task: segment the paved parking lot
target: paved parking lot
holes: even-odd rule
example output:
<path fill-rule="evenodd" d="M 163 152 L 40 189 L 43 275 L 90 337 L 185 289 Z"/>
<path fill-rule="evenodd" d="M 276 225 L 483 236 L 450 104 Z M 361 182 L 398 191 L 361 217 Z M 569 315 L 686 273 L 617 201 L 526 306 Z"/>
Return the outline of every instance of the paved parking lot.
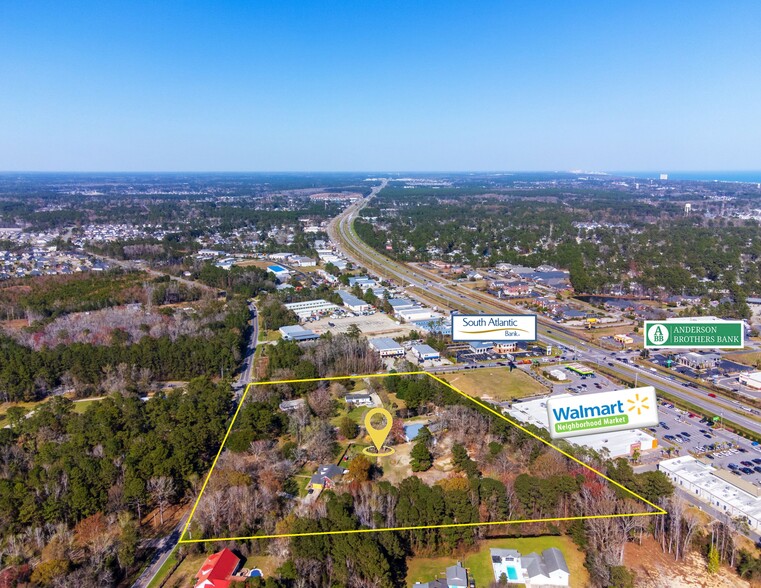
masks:
<path fill-rule="evenodd" d="M 553 382 L 553 393 L 560 393 L 583 394 L 585 393 L 613 391 L 621 389 L 621 386 L 612 382 L 602 375 L 596 372 L 591 376 L 582 376 L 569 370 L 565 369 L 564 364 L 558 364 L 550 369 L 561 369 L 568 379 L 561 382 Z"/>
<path fill-rule="evenodd" d="M 708 458 L 708 462 L 716 468 L 731 471 L 728 464 L 734 464 L 740 467 L 761 468 L 761 461 L 753 463 L 754 459 L 761 460 L 761 446 L 753 446 L 750 441 L 723 430 L 713 430 L 706 422 L 701 423 L 699 417 L 690 418 L 688 413 L 669 404 L 659 404 L 659 413 L 661 421 L 668 429 L 660 425 L 647 430 L 657 436 L 662 449 L 669 447 L 675 448 L 679 455 L 686 455 L 691 451 L 700 451 L 703 447 L 713 444 L 736 445 L 740 448 L 729 451 L 713 451 L 713 459 Z M 741 473 L 739 478 L 761 487 L 761 472 L 755 470 L 751 473 Z M 743 461 L 749 462 L 750 466 L 740 463 Z M 667 439 L 666 435 L 672 438 Z"/>
<path fill-rule="evenodd" d="M 356 324 L 365 336 L 370 337 L 380 336 L 397 337 L 402 337 L 406 336 L 415 329 L 415 325 L 402 324 L 385 314 L 378 312 L 368 315 L 349 315 L 338 318 L 323 317 L 318 320 L 304 323 L 305 328 L 310 329 L 319 334 L 329 331 L 336 333 L 345 333 L 352 324 Z"/>

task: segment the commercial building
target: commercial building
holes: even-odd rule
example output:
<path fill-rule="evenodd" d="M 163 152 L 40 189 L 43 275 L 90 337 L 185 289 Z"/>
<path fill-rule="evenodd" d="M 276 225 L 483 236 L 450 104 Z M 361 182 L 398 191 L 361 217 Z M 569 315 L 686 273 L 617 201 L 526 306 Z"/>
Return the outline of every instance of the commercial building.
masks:
<path fill-rule="evenodd" d="M 497 583 L 504 577 L 508 584 L 522 584 L 526 586 L 568 586 L 570 574 L 563 553 L 558 549 L 553 547 L 544 550 L 541 555 L 536 553 L 522 555 L 518 550 L 491 548 L 490 553 L 494 576 Z"/>
<path fill-rule="evenodd" d="M 400 299 L 397 298 L 393 299 L 389 299 L 388 301 L 393 310 L 394 314 L 399 311 L 411 309 L 416 307 L 415 303 L 409 300 L 405 299 Z"/>
<path fill-rule="evenodd" d="M 407 309 L 403 309 L 395 312 L 397 317 L 407 322 L 411 322 L 438 318 L 441 317 L 429 309 L 421 307 L 415 307 Z"/>
<path fill-rule="evenodd" d="M 681 489 L 733 518 L 740 517 L 746 520 L 751 529 L 761 531 L 761 489 L 724 470 L 719 470 L 691 456 L 683 456 L 661 461 L 658 465 L 658 469 L 663 472 Z"/>
<path fill-rule="evenodd" d="M 290 271 L 283 267 L 278 265 L 271 265 L 267 267 L 267 270 L 273 274 L 277 279 L 281 281 L 285 281 L 289 279 L 290 275 Z"/>
<path fill-rule="evenodd" d="M 368 344 L 369 342 L 370 347 L 378 351 L 382 357 L 392 357 L 403 356 L 405 352 L 403 347 L 393 339 L 388 337 L 380 337 L 378 338 L 369 339 Z"/>
<path fill-rule="evenodd" d="M 478 354 L 484 354 L 489 353 L 493 351 L 494 345 L 492 342 L 480 341 L 473 341 L 469 343 L 469 348 L 471 353 Z"/>
<path fill-rule="evenodd" d="M 369 288 L 374 288 L 377 286 L 377 282 L 374 280 L 365 276 L 359 276 L 355 277 L 349 277 L 349 286 L 353 288 L 357 284 L 363 291 Z"/>
<path fill-rule="evenodd" d="M 348 292 L 343 290 L 338 290 L 338 294 L 341 298 L 344 304 L 344 306 L 353 312 L 357 313 L 366 312 L 371 309 L 371 305 L 360 299 Z"/>
<path fill-rule="evenodd" d="M 761 372 L 757 371 L 756 372 L 744 373 L 739 376 L 739 382 L 744 385 L 756 389 L 761 389 Z"/>
<path fill-rule="evenodd" d="M 588 447 L 598 452 L 608 451 L 610 457 L 630 456 L 636 451 L 643 452 L 657 448 L 657 439 L 641 430 L 637 429 L 615 431 L 570 437 L 565 440 L 578 445 Z M 549 425 L 549 418 L 545 398 L 514 403 L 504 411 L 517 420 L 547 429 Z M 571 394 L 562 393 L 551 396 L 555 398 L 572 398 Z"/>
<path fill-rule="evenodd" d="M 412 321 L 408 324 L 412 325 L 416 328 L 426 332 L 447 335 L 451 335 L 452 331 L 451 321 L 444 319 L 444 317 L 438 317 L 421 320 Z"/>
<path fill-rule="evenodd" d="M 566 366 L 567 369 L 576 373 L 583 376 L 587 376 L 593 374 L 593 370 L 581 364 L 577 363 L 573 363 Z"/>
<path fill-rule="evenodd" d="M 285 304 L 286 308 L 294 312 L 302 320 L 308 318 L 333 312 L 339 308 L 339 306 L 323 299 L 317 299 L 315 300 L 305 301 Z"/>
<path fill-rule="evenodd" d="M 316 260 L 305 256 L 295 255 L 288 259 L 290 263 L 299 267 L 313 267 L 317 265 Z"/>
<path fill-rule="evenodd" d="M 495 342 L 493 349 L 494 353 L 501 355 L 505 355 L 514 353 L 517 349 L 517 342 Z"/>
<path fill-rule="evenodd" d="M 428 345 L 426 344 L 422 344 L 418 345 L 413 345 L 411 351 L 419 361 L 435 360 L 440 358 L 440 353 Z"/>
<path fill-rule="evenodd" d="M 689 352 L 677 355 L 677 363 L 697 370 L 710 369 L 716 366 L 722 357 L 716 353 L 705 353 Z"/>
<path fill-rule="evenodd" d="M 628 345 L 633 343 L 633 338 L 625 334 L 617 334 L 613 337 L 615 341 L 620 343 L 624 345 Z"/>
<path fill-rule="evenodd" d="M 559 381 L 565 381 L 567 378 L 565 373 L 561 370 L 557 369 L 554 369 L 549 372 L 552 377 Z"/>
<path fill-rule="evenodd" d="M 312 331 L 304 328 L 299 325 L 294 325 L 292 326 L 285 326 L 280 328 L 279 330 L 283 339 L 287 341 L 289 340 L 294 341 L 307 341 L 319 339 L 319 335 Z"/>

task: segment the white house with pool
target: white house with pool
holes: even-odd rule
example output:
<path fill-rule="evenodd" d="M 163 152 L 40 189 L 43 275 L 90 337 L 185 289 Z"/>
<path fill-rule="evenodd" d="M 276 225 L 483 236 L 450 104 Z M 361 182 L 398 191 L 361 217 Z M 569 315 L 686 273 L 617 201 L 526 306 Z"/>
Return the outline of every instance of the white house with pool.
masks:
<path fill-rule="evenodd" d="M 522 555 L 518 550 L 491 548 L 490 552 L 495 581 L 499 582 L 503 574 L 507 580 L 508 584 L 524 584 L 527 588 L 542 586 L 569 586 L 569 571 L 563 553 L 558 549 L 553 547 L 544 550 L 541 555 L 536 553 Z"/>

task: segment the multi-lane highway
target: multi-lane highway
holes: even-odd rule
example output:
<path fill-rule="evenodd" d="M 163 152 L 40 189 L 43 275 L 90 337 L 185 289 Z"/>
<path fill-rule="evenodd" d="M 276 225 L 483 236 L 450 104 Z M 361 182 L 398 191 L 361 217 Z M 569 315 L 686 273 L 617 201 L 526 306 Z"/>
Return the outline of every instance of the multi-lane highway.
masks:
<path fill-rule="evenodd" d="M 386 179 L 381 184 L 375 187 L 369 196 L 350 206 L 331 222 L 328 231 L 332 240 L 339 245 L 348 258 L 382 277 L 390 279 L 406 287 L 409 295 L 422 302 L 468 313 L 526 313 L 523 309 L 480 292 L 464 288 L 456 283 L 416 267 L 397 262 L 371 248 L 357 236 L 353 224 L 362 208 L 388 183 Z M 708 396 L 708 390 L 700 388 L 687 388 L 679 381 L 637 366 L 612 359 L 611 352 L 585 340 L 577 334 L 543 317 L 539 317 L 538 326 L 539 338 L 547 343 L 575 349 L 577 359 L 603 365 L 614 374 L 624 380 L 638 381 L 639 385 L 651 385 L 673 396 L 698 407 L 708 414 L 723 415 L 725 419 L 752 430 L 761 430 L 761 419 L 740 409 L 734 402 L 720 396 L 713 398 Z"/>

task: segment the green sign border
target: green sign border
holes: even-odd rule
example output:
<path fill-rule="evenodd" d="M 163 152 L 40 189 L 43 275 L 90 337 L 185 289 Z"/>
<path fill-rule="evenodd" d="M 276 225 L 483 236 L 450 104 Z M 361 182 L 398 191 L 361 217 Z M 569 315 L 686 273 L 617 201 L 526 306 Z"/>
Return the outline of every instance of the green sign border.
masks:
<path fill-rule="evenodd" d="M 644 321 L 643 332 L 643 347 L 646 349 L 742 349 L 745 344 L 745 331 L 743 321 L 735 320 L 730 320 L 724 321 Z M 740 330 L 741 345 L 695 344 L 672 344 L 668 341 L 664 344 L 649 344 L 647 333 L 650 327 L 656 324 L 665 325 L 666 327 L 678 325 L 701 326 L 717 326 L 717 324 L 724 327 L 735 326 Z"/>

